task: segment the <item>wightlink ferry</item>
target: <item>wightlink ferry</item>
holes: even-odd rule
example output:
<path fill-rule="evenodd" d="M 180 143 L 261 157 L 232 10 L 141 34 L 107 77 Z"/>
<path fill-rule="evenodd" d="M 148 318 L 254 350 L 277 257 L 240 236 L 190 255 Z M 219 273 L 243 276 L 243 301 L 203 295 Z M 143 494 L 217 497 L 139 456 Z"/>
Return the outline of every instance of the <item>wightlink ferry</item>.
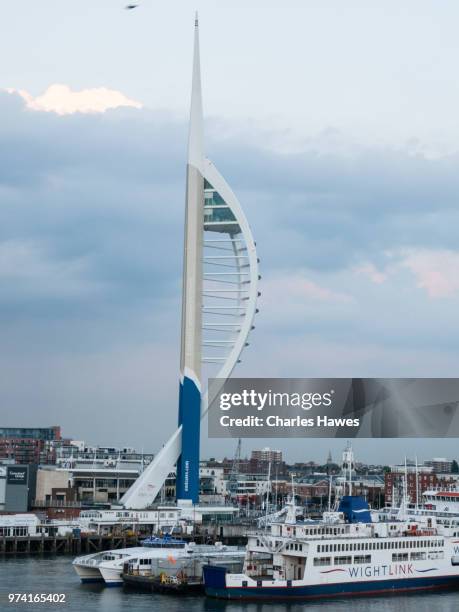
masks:
<path fill-rule="evenodd" d="M 372 522 L 369 506 L 364 499 L 357 496 L 342 496 L 337 512 L 325 513 L 322 521 L 297 522 L 294 502 L 284 522 L 273 522 L 264 529 L 249 534 L 243 574 L 229 573 L 224 568 L 209 565 L 204 567 L 205 592 L 209 596 L 227 599 L 251 599 L 255 600 L 290 599 L 308 600 L 322 598 L 378 594 L 446 588 L 459 588 L 459 528 L 448 528 L 438 523 L 435 517 L 422 516 L 415 520 Z"/>

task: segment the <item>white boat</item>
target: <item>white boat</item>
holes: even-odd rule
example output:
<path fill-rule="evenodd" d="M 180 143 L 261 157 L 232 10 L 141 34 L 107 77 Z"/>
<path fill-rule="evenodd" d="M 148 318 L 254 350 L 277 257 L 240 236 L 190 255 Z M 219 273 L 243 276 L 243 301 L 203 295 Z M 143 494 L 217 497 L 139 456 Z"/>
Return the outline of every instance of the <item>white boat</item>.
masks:
<path fill-rule="evenodd" d="M 82 583 L 101 582 L 105 582 L 100 571 L 100 566 L 102 563 L 116 560 L 129 558 L 137 551 L 141 551 L 144 549 L 140 547 L 134 547 L 122 549 L 102 552 L 76 557 L 72 564 Z"/>
<path fill-rule="evenodd" d="M 440 489 L 430 489 L 425 491 L 421 496 L 420 503 L 414 504 L 410 502 L 405 489 L 402 494 L 401 503 L 399 507 L 388 506 L 380 510 L 376 510 L 371 513 L 373 521 L 414 520 L 424 520 L 428 517 L 434 517 L 439 525 L 451 528 L 459 528 L 459 490 L 455 488 L 450 490 Z"/>
<path fill-rule="evenodd" d="M 133 551 L 133 554 L 126 557 L 103 561 L 99 566 L 99 570 L 106 586 L 121 586 L 123 582 L 122 576 L 124 569 L 133 564 L 146 568 L 147 566 L 154 571 L 155 567 L 159 567 L 158 562 L 165 561 L 173 564 L 180 560 L 185 559 L 213 560 L 224 558 L 225 556 L 233 558 L 238 555 L 242 560 L 245 556 L 245 550 L 242 550 L 235 546 L 225 546 L 220 543 L 213 545 L 199 545 L 192 543 L 188 543 L 182 548 L 143 548 L 140 550 Z"/>
<path fill-rule="evenodd" d="M 249 534 L 244 573 L 229 573 L 223 567 L 204 566 L 205 591 L 207 595 L 218 598 L 263 600 L 284 599 L 310 600 L 311 599 L 452 588 L 459 589 L 459 528 L 449 528 L 437 523 L 436 517 L 421 517 L 417 520 L 372 522 L 368 506 L 363 499 L 355 496 L 343 496 L 339 508 L 345 519 L 317 522 L 297 523 L 292 515 L 284 522 L 273 522 L 268 529 Z"/>
<path fill-rule="evenodd" d="M 176 560 L 185 558 L 216 559 L 227 556 L 243 558 L 246 552 L 235 546 L 226 546 L 219 543 L 212 545 L 198 545 L 166 536 L 162 538 L 149 538 L 143 542 L 144 546 L 121 549 L 116 549 L 78 557 L 73 561 L 73 567 L 83 583 L 92 582 L 104 582 L 106 586 L 122 586 L 122 574 L 125 567 L 135 564 L 151 570 L 160 559 L 174 564 Z"/>
<path fill-rule="evenodd" d="M 164 558 L 178 550 L 186 549 L 186 541 L 176 539 L 167 535 L 161 538 L 157 537 L 146 538 L 141 547 L 133 547 L 121 549 L 117 549 L 76 557 L 72 564 L 77 574 L 83 583 L 92 582 L 104 582 L 108 585 L 117 585 L 122 584 L 121 575 L 119 568 L 123 569 L 123 564 L 130 559 L 143 554 L 149 551 L 155 556 Z"/>

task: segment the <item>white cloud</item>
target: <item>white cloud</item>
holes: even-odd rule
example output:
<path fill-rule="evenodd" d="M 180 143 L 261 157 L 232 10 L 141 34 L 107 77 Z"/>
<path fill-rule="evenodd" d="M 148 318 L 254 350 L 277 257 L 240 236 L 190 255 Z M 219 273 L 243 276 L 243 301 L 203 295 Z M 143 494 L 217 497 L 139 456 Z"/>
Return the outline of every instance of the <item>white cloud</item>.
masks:
<path fill-rule="evenodd" d="M 25 90 L 6 89 L 10 93 L 17 93 L 24 99 L 28 108 L 36 111 L 55 112 L 56 114 L 63 115 L 77 113 L 102 113 L 109 109 L 123 107 L 142 108 L 142 104 L 125 96 L 122 92 L 102 87 L 89 89 L 85 89 L 80 91 L 72 91 L 69 86 L 62 84 L 53 84 L 47 88 L 45 92 L 40 96 L 34 97 Z"/>
<path fill-rule="evenodd" d="M 437 299 L 451 297 L 459 292 L 459 252 L 443 249 L 399 249 L 394 251 L 388 251 L 384 253 L 390 262 L 382 271 L 377 269 L 372 263 L 366 263 L 354 268 L 354 273 L 368 277 L 375 284 L 381 284 L 396 277 L 404 269 L 408 269 L 415 276 L 417 288 L 425 290 L 430 299 Z"/>
<path fill-rule="evenodd" d="M 374 265 L 370 263 L 366 263 L 358 267 L 353 270 L 358 274 L 363 275 L 369 278 L 373 282 L 377 284 L 381 284 L 386 281 L 388 276 L 387 273 L 379 271 Z"/>
<path fill-rule="evenodd" d="M 417 286 L 425 290 L 431 298 L 443 298 L 452 296 L 459 291 L 459 253 L 448 250 L 426 250 L 417 250 L 405 251 L 402 263 L 401 265 L 409 269 L 415 276 L 417 280 Z"/>
<path fill-rule="evenodd" d="M 284 277 L 278 276 L 263 283 L 263 294 L 275 295 L 280 299 L 287 299 L 291 303 L 306 305 L 310 300 L 322 302 L 348 302 L 352 301 L 352 297 L 346 294 L 334 291 L 306 278 L 301 272 L 297 274 L 291 274 Z"/>

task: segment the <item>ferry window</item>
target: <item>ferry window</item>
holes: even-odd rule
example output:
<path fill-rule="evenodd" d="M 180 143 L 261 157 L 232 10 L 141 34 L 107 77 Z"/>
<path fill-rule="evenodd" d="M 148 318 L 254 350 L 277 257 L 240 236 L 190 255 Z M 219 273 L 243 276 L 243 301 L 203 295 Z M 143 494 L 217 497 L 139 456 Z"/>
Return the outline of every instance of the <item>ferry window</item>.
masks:
<path fill-rule="evenodd" d="M 393 553 L 392 556 L 392 560 L 393 562 L 408 561 L 408 553 Z"/>
<path fill-rule="evenodd" d="M 340 556 L 334 558 L 334 564 L 337 565 L 345 565 L 352 564 L 352 557 L 350 556 Z"/>
<path fill-rule="evenodd" d="M 358 556 L 354 556 L 354 563 L 363 564 L 370 564 L 371 562 L 371 555 L 356 555 Z"/>
<path fill-rule="evenodd" d="M 330 565 L 331 563 L 331 557 L 321 557 L 317 558 L 314 558 L 313 563 L 314 566 L 323 566 Z"/>
<path fill-rule="evenodd" d="M 444 551 L 430 551 L 428 556 L 430 560 L 431 559 L 443 559 L 444 557 Z"/>
<path fill-rule="evenodd" d="M 411 553 L 410 558 L 412 561 L 417 560 L 425 560 L 426 558 L 426 553 L 422 551 L 416 551 L 418 552 L 413 552 Z"/>

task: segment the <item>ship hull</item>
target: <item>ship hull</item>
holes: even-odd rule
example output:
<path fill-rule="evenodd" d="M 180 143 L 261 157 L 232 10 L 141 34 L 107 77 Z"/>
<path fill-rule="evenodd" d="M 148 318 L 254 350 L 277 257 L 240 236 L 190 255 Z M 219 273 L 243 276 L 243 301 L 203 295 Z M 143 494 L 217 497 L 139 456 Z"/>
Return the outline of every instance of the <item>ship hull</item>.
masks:
<path fill-rule="evenodd" d="M 103 583 L 104 580 L 98 568 L 81 565 L 73 564 L 74 569 L 80 579 L 82 583 Z"/>
<path fill-rule="evenodd" d="M 212 584 L 212 578 L 206 575 L 205 580 L 205 592 L 207 596 L 224 599 L 267 600 L 309 600 L 346 597 L 372 596 L 425 591 L 441 589 L 459 590 L 459 576 L 450 576 L 426 577 L 354 582 L 350 583 L 337 583 L 317 585 L 304 585 L 285 587 L 228 587 L 224 585 Z"/>

